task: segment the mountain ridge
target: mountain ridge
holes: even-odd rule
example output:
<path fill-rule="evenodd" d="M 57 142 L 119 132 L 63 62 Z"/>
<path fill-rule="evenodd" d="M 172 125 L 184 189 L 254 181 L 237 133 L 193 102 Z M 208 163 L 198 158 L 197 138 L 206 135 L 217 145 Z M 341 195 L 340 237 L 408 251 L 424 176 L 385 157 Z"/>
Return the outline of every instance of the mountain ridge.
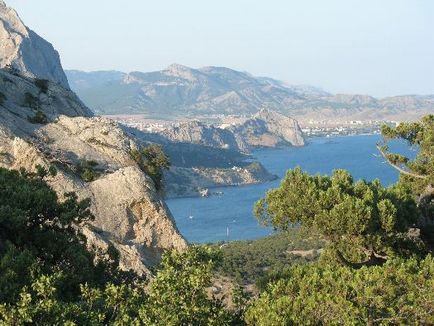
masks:
<path fill-rule="evenodd" d="M 150 72 L 135 72 L 125 73 L 117 71 L 110 74 L 110 78 L 101 78 L 96 82 L 87 82 L 109 72 L 97 72 L 65 71 L 71 82 L 71 86 L 94 111 L 100 114 L 143 114 L 151 118 L 190 117 L 213 115 L 251 115 L 265 107 L 293 117 L 298 120 L 307 119 L 321 120 L 326 119 L 373 120 L 415 119 L 426 113 L 434 112 L 434 95 L 402 95 L 379 98 L 364 94 L 332 94 L 314 86 L 306 85 L 290 85 L 284 82 L 267 77 L 257 77 L 245 72 L 238 71 L 225 67 L 208 66 L 196 69 L 178 64 L 173 64 L 161 70 Z"/>

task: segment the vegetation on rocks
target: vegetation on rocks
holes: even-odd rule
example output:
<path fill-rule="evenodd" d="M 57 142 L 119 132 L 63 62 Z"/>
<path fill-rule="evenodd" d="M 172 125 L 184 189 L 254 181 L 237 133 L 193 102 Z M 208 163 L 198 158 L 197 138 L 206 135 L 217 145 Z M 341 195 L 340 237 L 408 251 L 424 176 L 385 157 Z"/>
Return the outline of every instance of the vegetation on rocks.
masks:
<path fill-rule="evenodd" d="M 76 170 L 75 168 L 76 173 L 80 175 L 81 179 L 86 182 L 91 182 L 97 179 L 101 172 L 101 171 L 102 170 L 98 169 L 97 170 L 98 162 L 91 160 L 81 160 L 76 166 Z"/>
<path fill-rule="evenodd" d="M 40 111 L 42 110 L 37 110 L 35 114 L 32 116 L 30 117 L 29 115 L 28 120 L 29 122 L 35 124 L 44 124 L 48 123 L 48 119 L 44 112 Z"/>
<path fill-rule="evenodd" d="M 35 110 L 39 110 L 40 108 L 40 102 L 39 98 L 35 96 L 31 93 L 30 92 L 26 92 L 24 95 L 23 106 L 31 108 Z"/>
<path fill-rule="evenodd" d="M 163 186 L 163 170 L 167 170 L 170 166 L 170 162 L 169 157 L 165 154 L 161 145 L 155 144 L 151 144 L 140 151 L 138 150 L 132 150 L 130 154 L 133 159 L 140 167 L 153 181 L 157 190 L 161 190 Z"/>
<path fill-rule="evenodd" d="M 39 88 L 40 92 L 46 94 L 48 92 L 49 82 L 47 79 L 35 79 L 35 85 Z"/>

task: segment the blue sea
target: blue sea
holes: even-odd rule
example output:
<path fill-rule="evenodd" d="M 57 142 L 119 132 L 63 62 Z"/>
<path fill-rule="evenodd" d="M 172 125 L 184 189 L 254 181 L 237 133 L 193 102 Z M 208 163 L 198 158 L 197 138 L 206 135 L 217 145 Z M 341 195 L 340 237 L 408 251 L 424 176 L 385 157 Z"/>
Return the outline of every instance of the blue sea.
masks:
<path fill-rule="evenodd" d="M 167 200 L 167 204 L 175 218 L 178 228 L 188 241 L 192 243 L 207 243 L 221 241 L 248 239 L 254 239 L 271 234 L 273 230 L 259 225 L 252 212 L 254 204 L 257 200 L 263 197 L 267 190 L 278 187 L 281 180 L 270 182 L 258 185 L 216 188 L 212 191 L 221 191 L 224 195 L 205 198 L 183 198 Z M 383 161 L 376 148 L 376 143 L 380 141 L 380 135 L 364 135 L 362 136 L 322 137 L 309 139 L 306 147 L 296 148 L 292 147 L 277 149 L 270 149 L 258 150 L 252 154 L 254 158 L 262 163 L 268 171 L 276 175 L 281 179 L 287 170 L 298 166 L 311 173 L 331 174 L 334 169 L 347 169 L 356 180 L 362 178 L 367 180 L 380 179 L 383 185 L 388 185 L 397 181 L 398 173 Z M 408 149 L 404 143 L 395 143 L 391 145 L 392 150 L 412 156 L 414 155 L 414 150 Z"/>

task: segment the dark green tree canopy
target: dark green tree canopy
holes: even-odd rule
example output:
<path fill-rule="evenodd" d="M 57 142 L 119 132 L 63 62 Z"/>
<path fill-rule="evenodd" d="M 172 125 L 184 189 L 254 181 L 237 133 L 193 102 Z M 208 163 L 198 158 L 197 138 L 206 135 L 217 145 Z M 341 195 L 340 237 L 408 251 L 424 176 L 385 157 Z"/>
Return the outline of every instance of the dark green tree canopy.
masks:
<path fill-rule="evenodd" d="M 387 126 L 383 126 L 382 131 L 384 142 L 378 145 L 378 149 L 389 164 L 400 172 L 400 182 L 410 186 L 416 198 L 422 214 L 418 224 L 425 231 L 434 224 L 434 114 L 423 117 L 420 122 L 402 123 L 395 127 Z M 399 154 L 390 152 L 388 142 L 393 139 L 404 140 L 411 146 L 418 150 L 416 157 L 414 159 Z M 431 237 L 434 237 L 434 231 L 431 231 Z M 434 239 L 432 239 L 433 244 L 434 246 Z"/>
<path fill-rule="evenodd" d="M 37 174 L 0 169 L 0 301 L 7 301 L 14 300 L 22 286 L 29 284 L 33 274 L 47 273 L 62 271 L 62 281 L 59 286 L 61 294 L 67 297 L 79 294 L 79 284 L 86 282 L 93 284 L 104 282 L 108 278 L 113 276 L 103 262 L 95 265 L 95 254 L 87 250 L 85 238 L 79 233 L 77 226 L 94 218 L 89 209 L 89 200 L 78 201 L 74 193 L 65 194 L 65 200 L 60 203 L 56 194 L 45 182 L 41 177 L 47 176 L 48 172 L 39 167 Z"/>
<path fill-rule="evenodd" d="M 330 247 L 341 261 L 352 266 L 380 263 L 392 256 L 410 254 L 411 240 L 406 234 L 416 221 L 418 211 L 410 190 L 403 185 L 398 185 L 388 188 L 382 187 L 379 181 L 368 182 L 361 180 L 355 183 L 349 173 L 343 170 L 336 170 L 331 177 L 318 175 L 312 176 L 304 172 L 299 168 L 288 171 L 279 188 L 270 191 L 255 205 L 255 214 L 261 222 L 282 230 L 298 225 L 315 230 L 323 237 L 330 242 Z"/>

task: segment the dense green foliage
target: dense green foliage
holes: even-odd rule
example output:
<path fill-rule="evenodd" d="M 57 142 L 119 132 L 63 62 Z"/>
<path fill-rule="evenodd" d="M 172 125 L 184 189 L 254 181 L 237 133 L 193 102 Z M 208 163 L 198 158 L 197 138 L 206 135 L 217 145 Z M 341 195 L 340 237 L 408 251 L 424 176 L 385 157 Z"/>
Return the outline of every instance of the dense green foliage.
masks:
<path fill-rule="evenodd" d="M 263 223 L 272 225 L 276 228 L 285 230 L 292 225 L 299 224 L 306 228 L 315 230 L 331 243 L 329 248 L 336 254 L 336 258 L 350 266 L 377 264 L 390 257 L 410 255 L 419 243 L 407 235 L 408 230 L 416 221 L 418 211 L 410 189 L 401 184 L 386 188 L 382 187 L 378 180 L 367 182 L 362 180 L 355 183 L 349 173 L 343 170 L 336 170 L 331 177 L 318 175 L 312 176 L 298 169 L 288 171 L 280 187 L 267 193 L 266 197 L 258 202 L 255 208 L 255 213 Z"/>
<path fill-rule="evenodd" d="M 434 260 L 431 255 L 420 261 L 415 259 L 405 260 L 400 259 L 390 260 L 383 266 L 365 267 L 356 270 L 343 266 L 320 266 L 316 265 L 294 266 L 284 278 L 270 285 L 257 301 L 253 303 L 246 313 L 246 320 L 248 325 L 317 325 L 330 324 L 353 325 L 398 325 L 434 324 Z"/>
<path fill-rule="evenodd" d="M 168 157 L 164 152 L 161 145 L 155 144 L 151 144 L 140 151 L 138 150 L 132 150 L 131 153 L 132 158 L 138 163 L 141 168 L 153 181 L 157 190 L 161 190 L 163 187 L 163 171 L 170 167 L 170 161 Z"/>
<path fill-rule="evenodd" d="M 31 286 L 23 288 L 20 294 L 20 300 L 12 304 L 6 304 L 0 305 L 0 321 L 4 321 L 8 325 L 20 325 L 27 323 L 50 325 L 58 324 L 79 325 L 226 325 L 241 324 L 240 316 L 224 309 L 221 301 L 207 297 L 205 287 L 211 285 L 212 271 L 218 259 L 216 252 L 206 248 L 193 247 L 185 253 L 169 253 L 164 255 L 162 263 L 153 281 L 149 284 L 142 282 L 127 284 L 115 285 L 108 282 L 104 288 L 92 288 L 87 285 L 82 285 L 80 299 L 76 301 L 63 301 L 58 298 L 59 294 L 57 283 L 62 277 L 62 273 L 56 273 L 49 276 L 44 275 L 34 280 Z"/>
<path fill-rule="evenodd" d="M 221 248 L 223 259 L 218 271 L 222 275 L 230 277 L 234 279 L 241 284 L 253 284 L 262 285 L 270 277 L 281 272 L 288 266 L 292 264 L 302 264 L 308 262 L 315 261 L 319 256 L 320 250 L 325 244 L 323 240 L 316 235 L 305 233 L 300 228 L 295 228 L 260 239 L 247 241 L 235 241 L 222 245 L 216 244 Z"/>
<path fill-rule="evenodd" d="M 215 266 L 220 260 L 219 252 L 208 248 L 194 247 L 184 253 L 170 252 L 165 254 L 152 282 L 118 271 L 117 251 L 112 248 L 109 252 L 109 257 L 98 255 L 87 249 L 85 240 L 77 228 L 93 218 L 89 210 L 89 200 L 78 201 L 74 193 L 65 194 L 64 202 L 59 202 L 56 194 L 42 178 L 55 176 L 55 170 L 37 166 L 35 173 L 12 171 L 0 168 L 0 324 L 11 325 L 37 324 L 100 325 L 232 325 L 239 321 L 240 316 L 225 309 L 221 301 L 207 296 L 206 289 L 211 283 Z"/>
<path fill-rule="evenodd" d="M 422 214 L 419 225 L 434 224 L 434 205 L 433 201 L 434 197 L 434 150 L 434 115 L 428 115 L 418 122 L 406 123 L 400 123 L 397 127 L 383 126 L 382 131 L 384 138 L 384 143 L 379 148 L 384 157 L 388 160 L 390 164 L 401 172 L 401 182 L 410 185 L 414 192 L 419 198 L 419 204 Z M 389 152 L 388 140 L 397 139 L 404 140 L 414 148 L 418 149 L 417 155 L 414 159 L 395 153 Z"/>
<path fill-rule="evenodd" d="M 284 230 L 296 223 L 303 227 L 321 233 L 328 241 L 327 250 L 321 254 L 321 260 L 313 264 L 292 266 L 274 275 L 274 279 L 251 305 L 245 315 L 246 323 L 253 325 L 329 324 L 364 324 L 375 325 L 406 324 L 434 324 L 434 260 L 430 254 L 426 255 L 430 248 L 427 234 L 423 229 L 433 221 L 432 210 L 426 209 L 427 205 L 432 205 L 432 165 L 434 142 L 434 116 L 429 116 L 416 123 L 404 123 L 395 128 L 383 127 L 384 139 L 403 139 L 420 149 L 415 159 L 411 160 L 400 155 L 389 153 L 387 144 L 378 147 L 384 156 L 395 168 L 401 171 L 400 181 L 391 187 L 383 188 L 378 181 L 369 182 L 361 181 L 355 183 L 347 172 L 339 170 L 334 172 L 332 176 L 312 176 L 297 169 L 288 172 L 280 187 L 267 193 L 266 197 L 257 203 L 255 210 L 258 217 L 262 222 Z"/>
<path fill-rule="evenodd" d="M 86 249 L 85 241 L 75 227 L 93 218 L 88 208 L 89 200 L 78 201 L 74 193 L 65 194 L 65 200 L 60 204 L 56 194 L 39 176 L 47 176 L 49 172 L 39 167 L 36 174 L 6 170 L 0 167 L 0 302 L 13 302 L 18 298 L 18 294 L 22 287 L 30 285 L 32 279 L 38 275 L 55 273 L 61 271 L 62 277 L 58 285 L 62 297 L 71 298 L 78 294 L 80 284 L 86 282 L 90 284 L 104 284 L 109 278 L 116 282 L 116 276 L 103 261 L 94 265 L 95 255 Z"/>

